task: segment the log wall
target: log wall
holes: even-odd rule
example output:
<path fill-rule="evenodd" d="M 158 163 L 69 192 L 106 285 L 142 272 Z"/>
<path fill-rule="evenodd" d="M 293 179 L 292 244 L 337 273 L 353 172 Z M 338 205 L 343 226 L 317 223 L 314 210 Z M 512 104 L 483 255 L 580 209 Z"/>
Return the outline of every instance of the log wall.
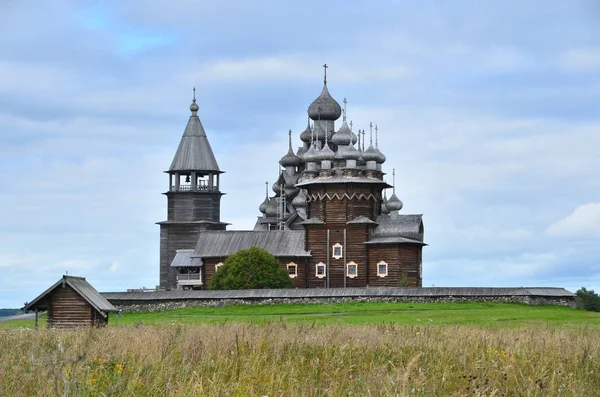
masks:
<path fill-rule="evenodd" d="M 66 285 L 65 287 L 59 287 L 52 291 L 49 301 L 48 320 L 47 324 L 49 328 L 71 328 L 88 327 L 93 325 L 98 326 L 103 326 L 107 324 L 108 318 L 105 318 L 90 305 L 77 293 L 70 286 Z"/>

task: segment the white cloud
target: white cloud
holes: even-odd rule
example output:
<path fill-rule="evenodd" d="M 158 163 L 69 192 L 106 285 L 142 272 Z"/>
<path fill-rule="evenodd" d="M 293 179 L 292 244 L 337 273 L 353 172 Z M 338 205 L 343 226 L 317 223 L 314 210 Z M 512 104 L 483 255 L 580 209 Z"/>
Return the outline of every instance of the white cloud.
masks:
<path fill-rule="evenodd" d="M 594 202 L 578 206 L 571 214 L 548 227 L 546 231 L 549 235 L 571 237 L 600 237 L 600 203 L 592 203 Z"/>
<path fill-rule="evenodd" d="M 600 48 L 594 47 L 590 47 L 588 48 L 579 48 L 566 51 L 560 54 L 558 61 L 560 67 L 568 71 L 575 72 L 581 72 L 596 71 L 600 70 Z"/>
<path fill-rule="evenodd" d="M 217 83 L 233 83 L 263 81 L 282 81 L 313 82 L 319 78 L 321 63 L 313 55 L 297 56 L 282 55 L 284 56 L 270 56 L 259 58 L 231 59 L 222 59 L 199 65 L 199 71 L 189 72 L 188 81 L 193 81 L 193 76 L 201 76 L 202 80 Z M 336 83 L 358 83 L 366 81 L 386 81 L 402 79 L 409 77 L 410 73 L 409 69 L 403 65 L 373 67 L 373 65 L 361 65 L 356 62 L 349 62 L 341 56 L 329 59 L 329 63 L 333 65 Z"/>
<path fill-rule="evenodd" d="M 109 268 L 109 271 L 113 273 L 116 272 L 119 267 L 120 266 L 118 261 L 113 261 L 115 262 L 112 262 Z"/>

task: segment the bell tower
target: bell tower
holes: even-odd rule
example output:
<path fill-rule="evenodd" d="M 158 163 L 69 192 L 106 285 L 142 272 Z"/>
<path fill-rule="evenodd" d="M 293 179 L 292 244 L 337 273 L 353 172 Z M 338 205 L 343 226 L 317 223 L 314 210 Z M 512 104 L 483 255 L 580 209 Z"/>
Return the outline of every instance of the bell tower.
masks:
<path fill-rule="evenodd" d="M 175 289 L 177 282 L 175 269 L 169 268 L 178 249 L 194 249 L 200 232 L 208 230 L 225 230 L 227 223 L 220 222 L 220 201 L 223 194 L 220 190 L 220 176 L 223 172 L 219 167 L 198 114 L 199 107 L 196 102 L 195 87 L 193 101 L 190 107 L 191 114 L 175 155 L 167 172 L 169 181 L 168 191 L 164 193 L 167 197 L 167 221 L 159 222 L 160 228 L 160 288 Z"/>

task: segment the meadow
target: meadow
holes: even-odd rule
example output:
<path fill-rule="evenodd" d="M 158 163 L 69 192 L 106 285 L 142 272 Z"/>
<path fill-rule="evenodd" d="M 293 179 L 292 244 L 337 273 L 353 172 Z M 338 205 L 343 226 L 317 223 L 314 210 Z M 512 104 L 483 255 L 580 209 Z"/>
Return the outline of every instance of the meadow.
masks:
<path fill-rule="evenodd" d="M 236 396 L 424 395 L 555 395 L 600 396 L 600 314 L 553 306 L 530 306 L 507 304 L 397 304 L 353 303 L 333 305 L 234 306 L 210 309 L 191 308 L 162 313 L 130 313 L 119 319 L 119 327 L 74 331 L 37 330 L 5 326 L 0 331 L 0 395 L 35 395 Z"/>

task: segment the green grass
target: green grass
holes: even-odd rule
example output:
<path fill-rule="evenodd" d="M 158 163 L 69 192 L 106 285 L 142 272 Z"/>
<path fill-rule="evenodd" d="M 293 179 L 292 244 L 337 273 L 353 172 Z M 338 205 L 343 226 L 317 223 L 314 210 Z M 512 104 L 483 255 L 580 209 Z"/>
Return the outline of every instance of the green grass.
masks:
<path fill-rule="evenodd" d="M 381 303 L 349 302 L 351 303 L 327 304 L 251 305 L 236 305 L 220 308 L 189 308 L 157 313 L 125 313 L 119 320 L 119 324 L 143 324 L 202 323 L 244 322 L 261 323 L 280 321 L 300 323 L 331 324 L 366 324 L 389 323 L 410 325 L 429 324 L 462 324 L 505 327 L 544 324 L 591 324 L 600 325 L 600 313 L 596 313 L 559 306 L 533 306 L 517 304 L 483 303 Z"/>
<path fill-rule="evenodd" d="M 266 323 L 275 322 L 321 324 L 367 324 L 389 323 L 409 325 L 438 324 L 473 325 L 491 327 L 515 327 L 533 325 L 557 324 L 572 325 L 583 324 L 600 325 L 600 314 L 561 306 L 533 306 L 518 304 L 488 303 L 386 303 L 351 302 L 347 303 L 327 304 L 247 305 L 235 305 L 218 308 L 190 308 L 161 312 L 123 313 L 119 319 L 119 325 L 185 324 L 197 323 L 214 324 L 232 322 Z M 33 327 L 33 320 L 20 320 L 4 323 L 0 323 L 0 327 Z M 114 315 L 111 315 L 111 326 L 115 323 Z M 41 327 L 46 323 L 40 322 Z"/>

